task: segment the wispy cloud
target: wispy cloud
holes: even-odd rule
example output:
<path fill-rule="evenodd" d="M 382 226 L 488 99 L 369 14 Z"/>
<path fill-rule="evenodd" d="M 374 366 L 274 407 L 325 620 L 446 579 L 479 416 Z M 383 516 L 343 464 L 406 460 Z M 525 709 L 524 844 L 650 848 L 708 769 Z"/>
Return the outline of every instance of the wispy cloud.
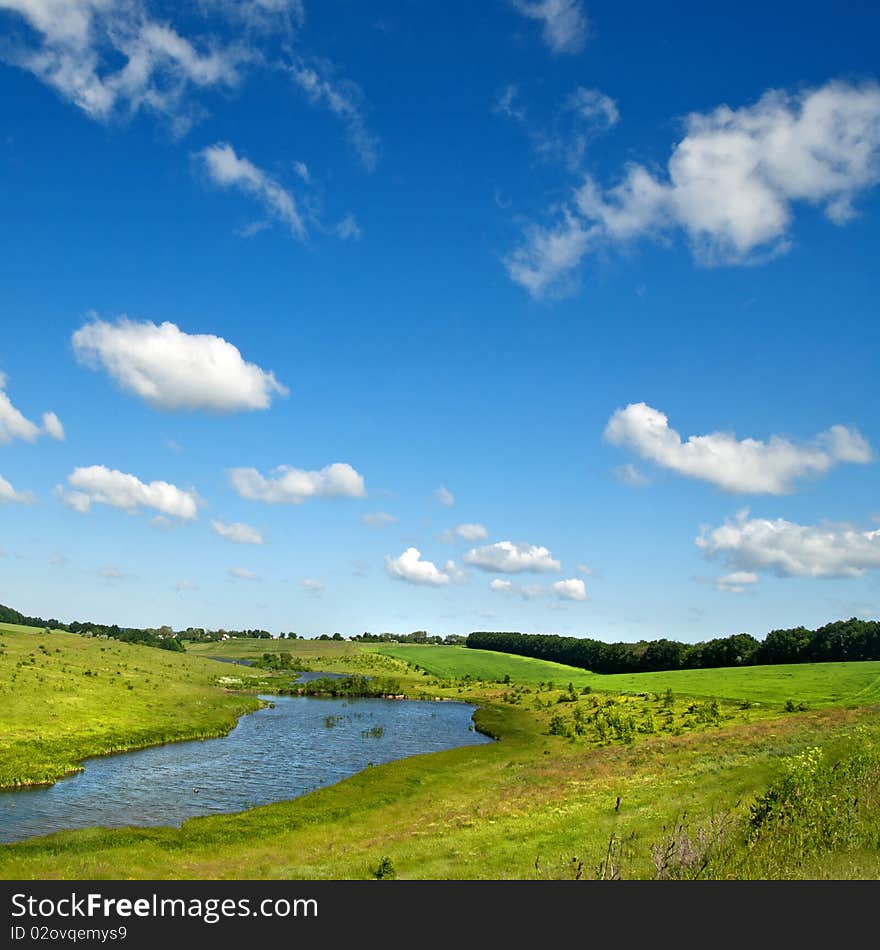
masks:
<path fill-rule="evenodd" d="M 589 22 L 580 0 L 511 0 L 512 5 L 521 15 L 541 22 L 543 39 L 551 51 L 558 54 L 575 54 L 583 51 L 589 32 Z"/>
<path fill-rule="evenodd" d="M 228 541 L 238 544 L 259 545 L 265 544 L 265 539 L 261 532 L 249 525 L 241 522 L 227 523 L 214 519 L 210 522 L 213 532 Z"/>
<path fill-rule="evenodd" d="M 239 156 L 229 143 L 219 142 L 196 153 L 196 157 L 201 161 L 210 180 L 219 187 L 237 189 L 256 198 L 270 216 L 286 225 L 292 234 L 301 241 L 307 238 L 306 225 L 292 193 L 248 159 Z"/>
<path fill-rule="evenodd" d="M 299 58 L 290 64 L 287 68 L 295 86 L 301 90 L 312 105 L 326 108 L 344 123 L 351 146 L 368 172 L 374 170 L 379 160 L 379 138 L 368 128 L 365 118 L 365 97 L 359 86 L 350 80 L 335 77 L 332 65 L 325 60 Z"/>

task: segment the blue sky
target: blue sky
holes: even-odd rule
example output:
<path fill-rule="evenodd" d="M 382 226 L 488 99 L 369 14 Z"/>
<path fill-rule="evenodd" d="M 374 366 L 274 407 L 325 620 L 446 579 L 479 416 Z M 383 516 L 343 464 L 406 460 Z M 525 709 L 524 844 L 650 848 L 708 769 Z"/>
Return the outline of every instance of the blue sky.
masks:
<path fill-rule="evenodd" d="M 880 13 L 866 4 L 838 5 L 834 15 L 798 4 L 742 4 L 724 16 L 696 3 L 665 8 L 567 0 L 489 0 L 485 3 L 217 0 L 172 4 L 78 0 L 0 0 L 0 221 L 4 230 L 0 271 L 0 601 L 27 613 L 137 625 L 259 627 L 303 633 L 516 630 L 630 640 L 668 636 L 686 641 L 880 613 L 880 504 L 877 497 L 878 238 L 880 229 L 880 94 L 876 62 Z"/>

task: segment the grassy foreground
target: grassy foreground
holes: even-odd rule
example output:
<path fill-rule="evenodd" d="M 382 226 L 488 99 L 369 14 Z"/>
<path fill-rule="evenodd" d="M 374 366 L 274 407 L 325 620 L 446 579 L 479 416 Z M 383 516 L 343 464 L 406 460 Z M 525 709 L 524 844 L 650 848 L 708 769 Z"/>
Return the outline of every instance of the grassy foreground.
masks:
<path fill-rule="evenodd" d="M 223 735 L 234 726 L 239 716 L 258 707 L 256 697 L 222 688 L 231 669 L 215 662 L 155 648 L 7 624 L 0 625 L 0 787 L 50 783 L 80 769 L 80 762 L 87 757 L 179 740 Z M 245 668 L 235 668 L 236 677 Z"/>
<path fill-rule="evenodd" d="M 551 689 L 547 670 L 530 661 L 451 648 L 382 647 L 382 653 L 352 651 L 352 645 L 308 642 L 284 645 L 317 669 L 395 670 L 410 695 L 435 694 L 478 702 L 477 725 L 500 739 L 496 744 L 462 748 L 382 765 L 304 797 L 238 814 L 189 820 L 182 827 L 65 832 L 0 847 L 0 878 L 251 878 L 373 878 L 382 862 L 400 878 L 473 879 L 640 877 L 880 877 L 880 825 L 876 792 L 876 757 L 858 758 L 860 748 L 880 738 L 878 707 L 859 699 L 872 694 L 870 664 L 830 664 L 798 668 L 788 690 L 758 668 L 748 671 L 711 671 L 723 695 L 735 696 L 743 673 L 756 673 L 764 706 L 661 693 L 653 686 L 617 698 L 597 688 L 607 678 L 555 666 Z M 207 665 L 191 657 L 134 647 L 141 672 L 145 662 Z M 816 708 L 785 714 L 779 699 L 813 695 Z M 760 836 L 752 841 L 751 808 L 765 796 Z M 479 680 L 474 662 L 492 664 L 492 676 Z M 211 689 L 192 669 L 187 686 Z M 844 697 L 837 707 L 819 701 L 830 694 Z M 403 657 L 419 663 L 421 670 L 406 666 Z M 105 653 L 124 645 L 104 642 Z M 853 786 L 865 792 L 848 797 Z M 93 651 L 99 641 L 83 641 Z"/>

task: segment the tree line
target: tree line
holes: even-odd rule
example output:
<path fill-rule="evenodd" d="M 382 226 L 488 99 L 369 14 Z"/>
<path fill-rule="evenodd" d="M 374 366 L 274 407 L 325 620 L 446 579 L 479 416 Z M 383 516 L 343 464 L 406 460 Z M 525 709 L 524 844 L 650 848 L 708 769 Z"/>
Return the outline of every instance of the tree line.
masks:
<path fill-rule="evenodd" d="M 744 633 L 692 644 L 666 639 L 647 641 L 609 643 L 595 639 L 549 635 L 477 631 L 467 637 L 465 646 L 552 661 L 601 673 L 626 673 L 771 664 L 880 659 L 880 622 L 851 618 L 830 623 L 813 630 L 802 627 L 771 630 L 762 641 Z"/>
<path fill-rule="evenodd" d="M 64 622 L 54 618 L 46 619 L 25 615 L 10 607 L 0 605 L 0 622 L 62 630 L 67 632 L 89 636 L 101 636 L 179 652 L 185 652 L 184 640 L 220 640 L 225 636 L 241 638 L 272 639 L 271 632 L 260 629 L 232 630 L 211 630 L 190 627 L 176 632 L 169 626 L 154 628 L 122 627 L 116 624 L 104 624 L 91 621 Z M 288 638 L 296 640 L 296 634 L 291 633 Z"/>

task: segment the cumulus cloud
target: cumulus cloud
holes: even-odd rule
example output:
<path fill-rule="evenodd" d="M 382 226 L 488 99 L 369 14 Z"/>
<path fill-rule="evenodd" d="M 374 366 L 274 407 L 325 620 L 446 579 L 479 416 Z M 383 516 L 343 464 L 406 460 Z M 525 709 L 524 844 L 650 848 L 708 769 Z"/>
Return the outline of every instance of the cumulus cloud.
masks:
<path fill-rule="evenodd" d="M 490 581 L 489 588 L 494 591 L 508 593 L 513 591 L 514 587 L 513 582 L 496 578 Z"/>
<path fill-rule="evenodd" d="M 199 589 L 195 583 L 187 579 L 181 579 L 174 585 L 174 589 L 177 593 L 195 591 Z"/>
<path fill-rule="evenodd" d="M 485 571 L 504 573 L 515 573 L 527 571 L 542 572 L 561 570 L 560 562 L 553 559 L 549 550 L 545 547 L 529 544 L 524 542 L 501 541 L 484 547 L 471 549 L 463 557 L 464 562 Z"/>
<path fill-rule="evenodd" d="M 0 504 L 7 503 L 32 504 L 37 501 L 36 495 L 29 491 L 19 491 L 13 488 L 10 482 L 0 475 Z"/>
<path fill-rule="evenodd" d="M 366 493 L 363 477 L 348 463 L 333 463 L 316 472 L 285 466 L 276 467 L 267 478 L 254 468 L 236 468 L 229 470 L 230 481 L 236 492 L 243 498 L 274 504 L 284 503 L 299 504 L 312 497 L 363 497 Z"/>
<path fill-rule="evenodd" d="M 317 594 L 322 592 L 324 589 L 324 584 L 316 579 L 306 578 L 301 583 L 302 587 L 309 592 Z"/>
<path fill-rule="evenodd" d="M 745 591 L 747 587 L 756 583 L 759 581 L 759 576 L 753 572 L 745 571 L 737 571 L 716 578 L 716 586 L 718 590 L 733 593 L 741 593 Z"/>
<path fill-rule="evenodd" d="M 587 594 L 584 581 L 579 578 L 572 578 L 555 582 L 551 585 L 553 590 L 559 599 L 579 601 L 587 601 Z"/>
<path fill-rule="evenodd" d="M 880 529 L 864 531 L 845 524 L 802 525 L 782 519 L 771 520 L 750 518 L 748 510 L 743 510 L 734 519 L 717 528 L 704 528 L 695 543 L 708 557 L 721 559 L 725 565 L 739 572 L 753 573 L 767 571 L 781 577 L 858 577 L 867 571 L 880 568 Z"/>
<path fill-rule="evenodd" d="M 300 59 L 289 65 L 288 70 L 295 86 L 301 90 L 312 105 L 326 108 L 344 123 L 351 146 L 368 172 L 374 170 L 379 159 L 379 138 L 368 128 L 365 117 L 365 100 L 361 88 L 351 80 L 335 78 L 331 65 L 325 61 Z"/>
<path fill-rule="evenodd" d="M 108 565 L 96 571 L 97 575 L 110 582 L 118 580 L 124 577 L 124 575 L 120 568 L 114 565 Z"/>
<path fill-rule="evenodd" d="M 63 501 L 75 510 L 84 514 L 89 512 L 92 504 L 104 504 L 133 513 L 142 507 L 154 509 L 164 514 L 185 520 L 197 518 L 198 497 L 195 491 L 183 489 L 164 481 L 143 482 L 133 475 L 110 469 L 102 465 L 77 468 L 67 477 L 71 490 L 66 492 L 60 485 L 56 491 Z"/>
<path fill-rule="evenodd" d="M 244 360 L 239 350 L 231 343 L 220 337 L 207 334 L 187 334 L 170 321 L 157 325 L 149 321 L 136 322 L 122 316 L 115 324 L 95 318 L 72 334 L 72 344 L 77 358 L 87 365 L 102 366 L 122 388 L 139 396 L 155 408 L 168 411 L 183 410 L 205 410 L 219 412 L 267 409 L 275 395 L 286 395 L 288 391 L 272 373 Z"/>
<path fill-rule="evenodd" d="M 567 291 L 574 285 L 573 274 L 586 254 L 644 238 L 665 238 L 680 232 L 686 237 L 698 262 L 709 265 L 756 263 L 788 250 L 795 206 L 805 203 L 821 207 L 830 220 L 839 226 L 854 216 L 854 202 L 860 194 L 880 181 L 880 85 L 874 82 L 857 85 L 836 81 L 794 94 L 770 89 L 754 104 L 735 109 L 725 105 L 706 113 L 693 113 L 685 118 L 685 135 L 673 148 L 665 173 L 657 175 L 642 164 L 631 163 L 615 186 L 605 188 L 586 176 L 554 224 L 530 227 L 522 244 L 505 261 L 509 276 L 535 296 Z"/>
<path fill-rule="evenodd" d="M 837 463 L 868 463 L 874 458 L 870 446 L 857 431 L 837 425 L 818 435 L 812 442 L 800 445 L 774 435 L 768 442 L 752 439 L 737 440 L 732 433 L 716 432 L 701 436 L 691 436 L 683 442 L 678 432 L 669 427 L 667 415 L 643 403 L 636 403 L 616 411 L 607 424 L 604 437 L 613 444 L 635 450 L 641 457 L 686 476 L 708 481 L 729 492 L 783 494 L 793 490 L 793 482 L 799 478 L 824 474 Z"/>
<path fill-rule="evenodd" d="M 391 577 L 419 585 L 437 586 L 446 585 L 460 576 L 461 572 L 452 561 L 448 561 L 445 568 L 441 570 L 431 561 L 423 560 L 420 551 L 414 547 L 408 547 L 399 557 L 394 558 L 390 555 L 386 555 L 385 560 L 386 571 Z"/>
<path fill-rule="evenodd" d="M 243 580 L 254 581 L 259 579 L 257 574 L 249 569 L 238 567 L 228 569 L 228 574 L 235 579 Z"/>
<path fill-rule="evenodd" d="M 211 181 L 220 187 L 237 189 L 253 196 L 260 202 L 268 214 L 285 224 L 294 236 L 303 241 L 307 235 L 305 223 L 298 209 L 294 196 L 267 173 L 245 158 L 238 156 L 231 145 L 220 142 L 206 148 L 197 153 Z"/>
<path fill-rule="evenodd" d="M 115 3 L 104 0 L 0 0 L 0 12 L 8 10 L 32 29 L 26 40 L 19 34 L 11 34 L 4 48 L 5 58 L 14 65 L 27 70 L 94 119 L 104 121 L 126 110 L 130 115 L 144 109 L 170 117 L 176 132 L 186 131 L 196 114 L 196 108 L 188 102 L 188 94 L 197 89 L 234 86 L 239 82 L 241 65 L 252 56 L 243 46 L 220 43 L 214 37 L 191 42 L 166 23 L 151 19 L 143 0 Z"/>
<path fill-rule="evenodd" d="M 589 29 L 588 19 L 579 0 L 511 0 L 513 7 L 523 16 L 541 22 L 543 39 L 553 53 L 575 54 L 581 51 L 585 45 Z"/>
<path fill-rule="evenodd" d="M 247 524 L 239 522 L 235 523 L 225 523 L 219 520 L 213 519 L 210 523 L 215 534 L 227 540 L 237 544 L 261 545 L 265 543 L 263 535 L 255 528 Z"/>
<path fill-rule="evenodd" d="M 488 538 L 488 531 L 485 526 L 479 523 L 464 523 L 444 532 L 439 539 L 445 543 L 449 543 L 457 539 L 461 539 L 472 543 L 476 541 L 484 540 Z"/>
<path fill-rule="evenodd" d="M 586 564 L 582 563 L 577 563 L 576 568 L 577 572 L 585 576 L 590 576 L 593 574 L 593 570 Z"/>
<path fill-rule="evenodd" d="M 435 499 L 443 506 L 450 507 L 455 504 L 455 497 L 445 486 L 441 484 L 434 494 Z"/>
<path fill-rule="evenodd" d="M 6 444 L 15 439 L 21 439 L 28 442 L 34 442 L 44 434 L 58 441 L 63 441 L 65 437 L 63 426 L 54 412 L 43 413 L 41 427 L 24 416 L 12 403 L 5 391 L 7 381 L 4 373 L 0 372 L 0 444 Z"/>

